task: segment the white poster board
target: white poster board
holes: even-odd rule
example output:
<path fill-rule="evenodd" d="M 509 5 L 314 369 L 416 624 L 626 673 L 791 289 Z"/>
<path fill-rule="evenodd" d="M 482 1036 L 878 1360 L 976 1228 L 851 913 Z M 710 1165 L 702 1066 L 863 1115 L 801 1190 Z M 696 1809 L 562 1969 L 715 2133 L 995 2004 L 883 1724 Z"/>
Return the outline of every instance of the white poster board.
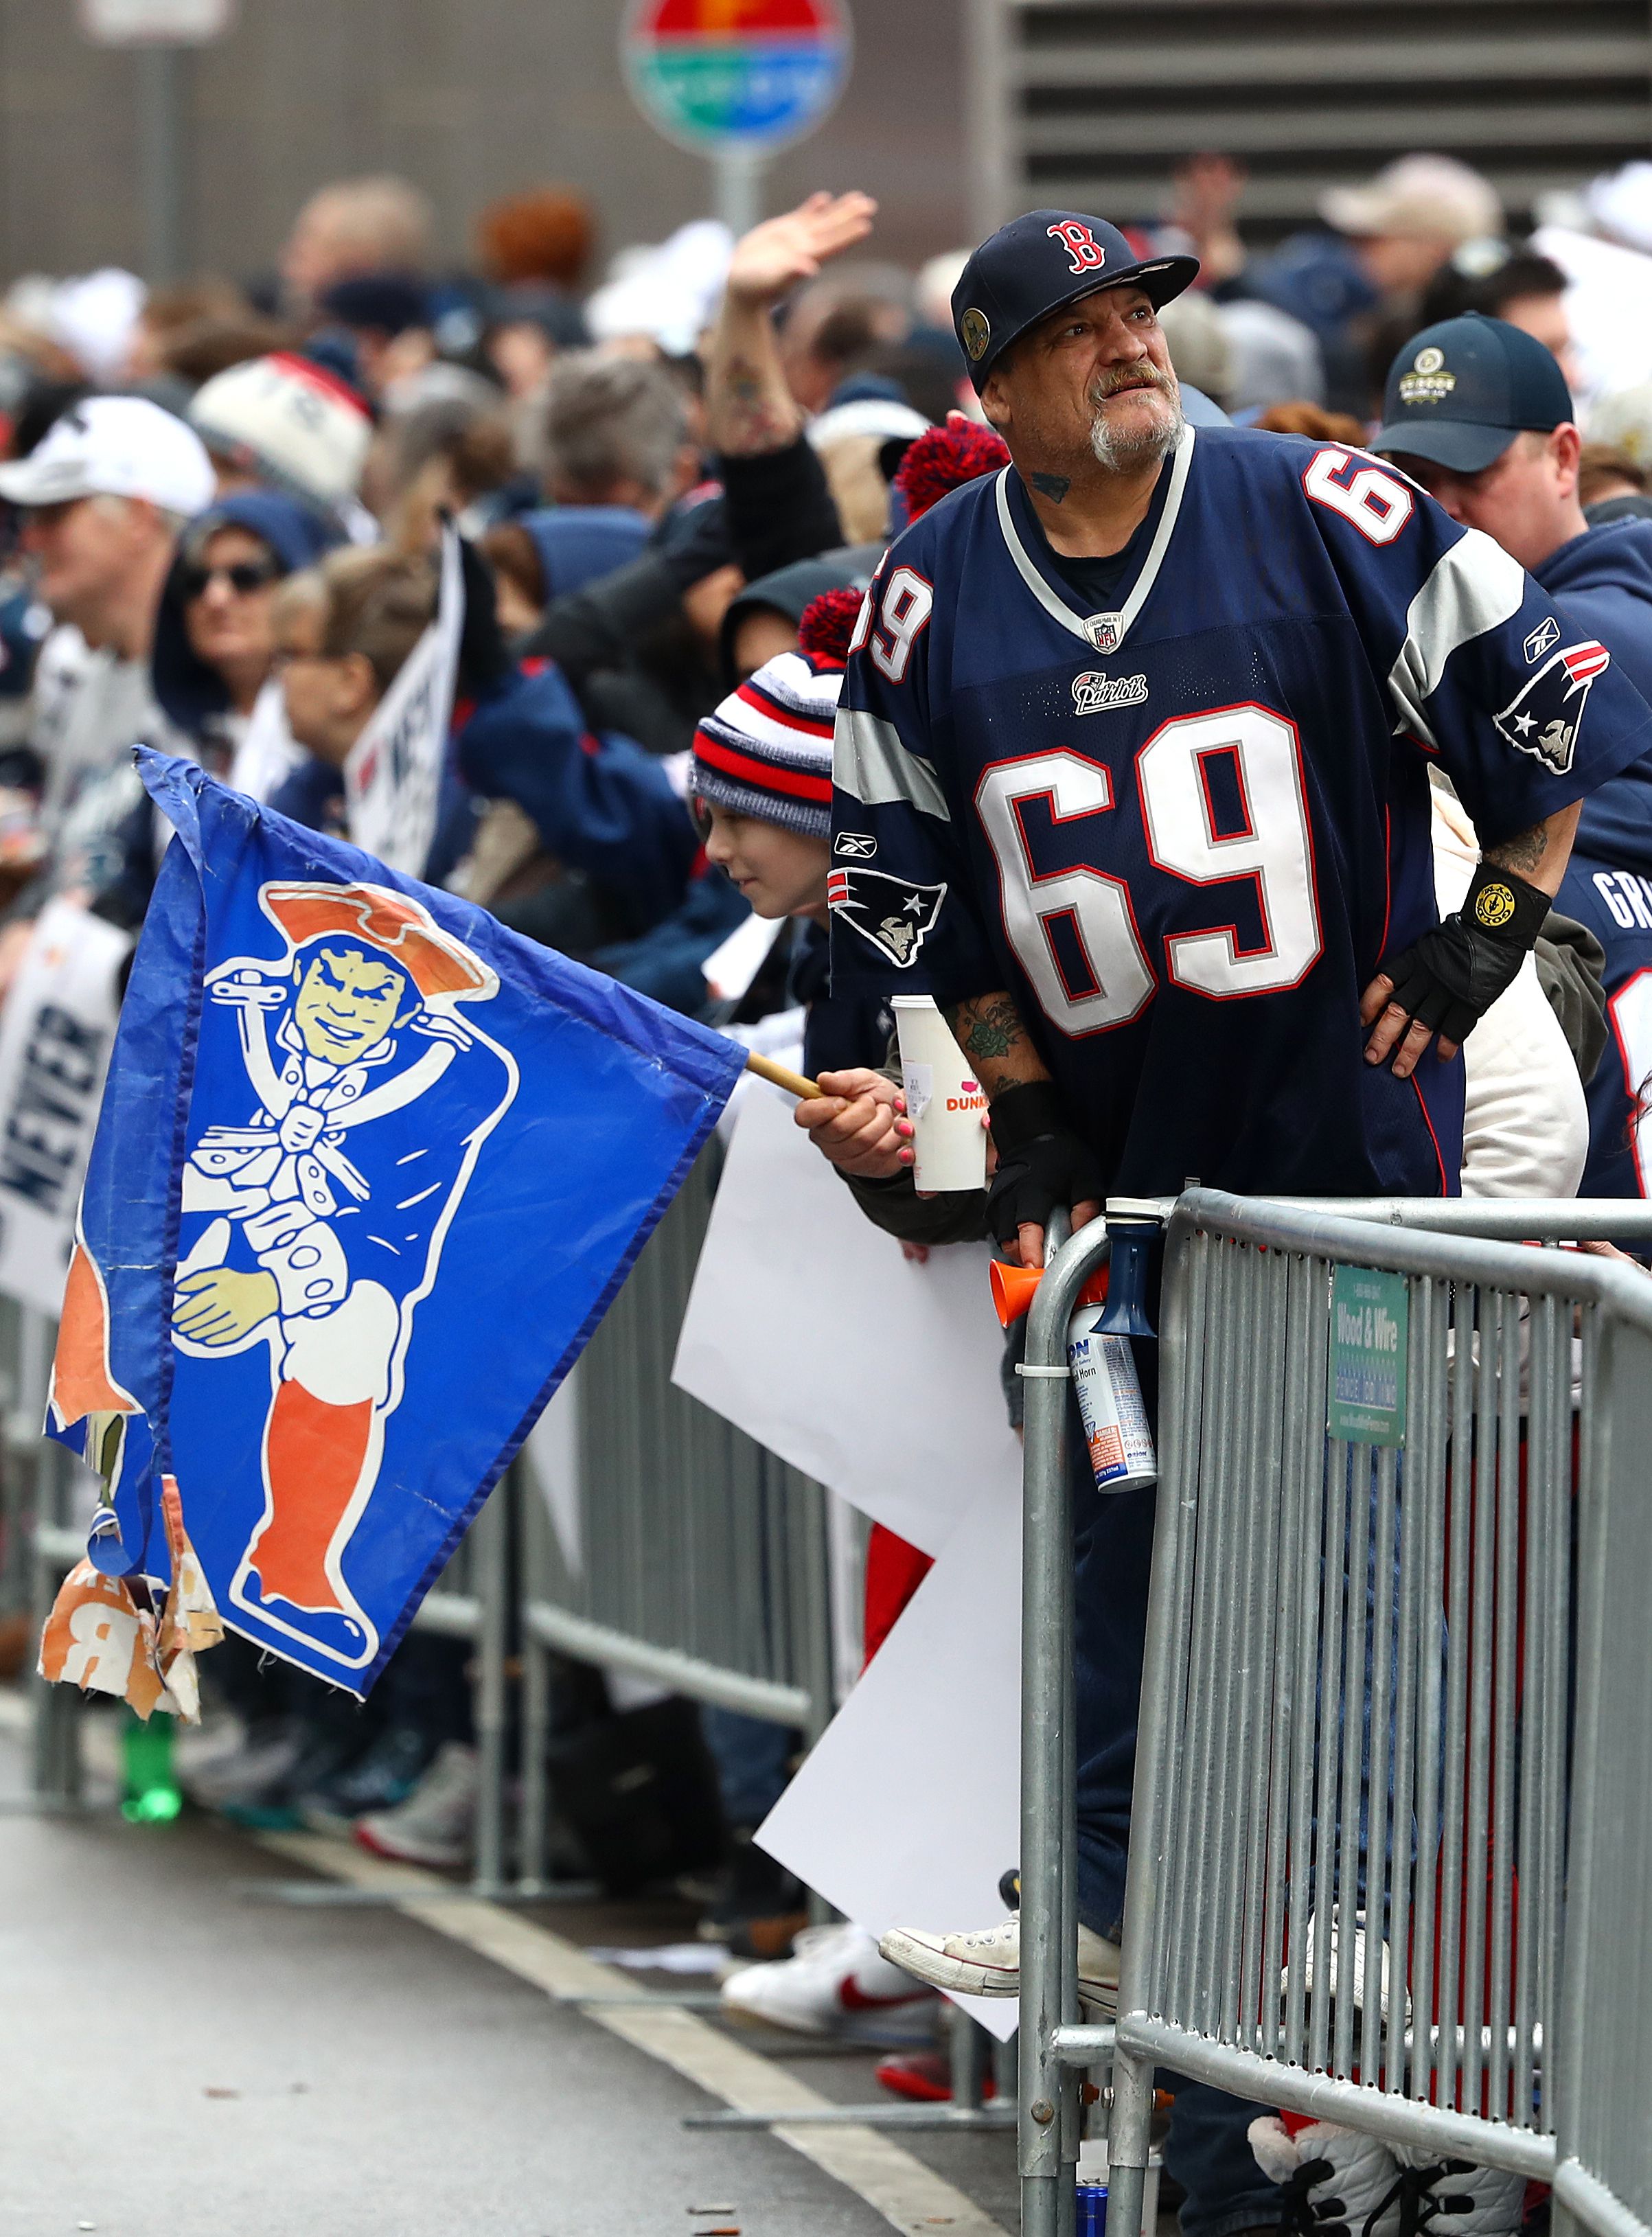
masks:
<path fill-rule="evenodd" d="M 874 1937 L 896 1925 L 947 1932 L 988 1927 L 1006 1915 L 998 1879 L 1019 1860 L 1021 1500 L 1018 1472 L 985 1485 L 858 1684 L 758 1832 L 759 1844 Z M 1001 2041 L 1015 2031 L 1019 2011 L 1014 1999 L 956 1998 Z"/>
<path fill-rule="evenodd" d="M 0 1290 L 35 1310 L 55 1316 L 61 1304 L 81 1187 L 95 1130 L 119 1007 L 119 970 L 132 944 L 129 935 L 64 900 L 53 900 L 43 910 L 0 1019 Z"/>
<path fill-rule="evenodd" d="M 310 758 L 294 739 L 287 722 L 282 683 L 278 675 L 267 681 L 259 692 L 241 741 L 235 748 L 226 782 L 231 788 L 261 804 L 268 804 L 287 777 Z"/>
<path fill-rule="evenodd" d="M 459 538 L 451 526 L 443 531 L 439 594 L 435 617 L 409 655 L 348 756 L 344 769 L 349 835 L 354 843 L 389 867 L 414 877 L 421 876 L 436 828 L 464 617 L 465 597 Z"/>
<path fill-rule="evenodd" d="M 792 1120 L 790 1099 L 755 1080 L 744 1096 L 695 1278 L 673 1367 L 673 1381 L 770 1450 L 927 1553 L 936 1554 L 984 1485 L 1019 1478 L 1019 1446 L 1008 1422 L 1000 1372 L 1003 1341 L 990 1300 L 986 1244 L 938 1248 L 924 1266 L 907 1263 L 896 1241 L 871 1226 L 846 1186 Z"/>

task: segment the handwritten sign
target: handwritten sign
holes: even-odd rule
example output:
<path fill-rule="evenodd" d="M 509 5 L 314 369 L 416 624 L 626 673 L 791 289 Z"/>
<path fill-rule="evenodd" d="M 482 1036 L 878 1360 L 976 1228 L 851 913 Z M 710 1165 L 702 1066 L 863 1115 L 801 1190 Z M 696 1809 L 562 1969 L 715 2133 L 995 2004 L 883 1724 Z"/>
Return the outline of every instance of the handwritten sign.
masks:
<path fill-rule="evenodd" d="M 458 536 L 449 528 L 444 531 L 439 596 L 435 617 L 413 648 L 352 749 L 344 769 L 350 839 L 389 868 L 421 877 L 437 826 L 465 607 L 462 565 Z"/>
<path fill-rule="evenodd" d="M 58 1312 L 74 1237 L 75 1217 L 118 1013 L 120 968 L 131 946 L 130 936 L 67 901 L 55 900 L 43 909 L 0 1021 L 0 1290 L 50 1316 Z"/>

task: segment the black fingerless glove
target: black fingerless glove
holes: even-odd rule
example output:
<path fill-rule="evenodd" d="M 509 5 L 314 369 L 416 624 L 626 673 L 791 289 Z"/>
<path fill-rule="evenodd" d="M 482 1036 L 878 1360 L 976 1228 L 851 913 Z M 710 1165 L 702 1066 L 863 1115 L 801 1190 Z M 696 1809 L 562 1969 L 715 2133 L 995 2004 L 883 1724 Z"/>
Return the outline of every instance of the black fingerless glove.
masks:
<path fill-rule="evenodd" d="M 1025 1083 L 1003 1091 L 990 1105 L 991 1132 L 998 1156 L 997 1170 L 987 1198 L 987 1215 L 990 1232 L 1000 1244 L 1014 1239 L 1021 1224 L 1047 1226 L 1050 1213 L 1058 1206 L 1070 1211 L 1080 1202 L 1103 1200 L 1105 1185 L 1099 1160 L 1087 1145 L 1071 1130 L 1052 1081 Z"/>
<path fill-rule="evenodd" d="M 1388 1002 L 1446 1040 L 1459 1043 L 1510 985 L 1536 942 L 1551 906 L 1550 896 L 1509 870 L 1483 862 L 1461 909 L 1421 937 L 1385 967 L 1395 986 Z"/>

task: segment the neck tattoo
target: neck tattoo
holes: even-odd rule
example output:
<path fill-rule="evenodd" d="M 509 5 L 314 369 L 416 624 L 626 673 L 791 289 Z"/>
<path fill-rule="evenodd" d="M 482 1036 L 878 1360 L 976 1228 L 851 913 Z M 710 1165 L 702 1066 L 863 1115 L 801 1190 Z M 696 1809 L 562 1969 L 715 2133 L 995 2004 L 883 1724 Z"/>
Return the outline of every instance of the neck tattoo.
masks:
<path fill-rule="evenodd" d="M 1028 478 L 1034 489 L 1058 505 L 1064 501 L 1072 485 L 1070 478 L 1041 472 L 1033 472 Z"/>

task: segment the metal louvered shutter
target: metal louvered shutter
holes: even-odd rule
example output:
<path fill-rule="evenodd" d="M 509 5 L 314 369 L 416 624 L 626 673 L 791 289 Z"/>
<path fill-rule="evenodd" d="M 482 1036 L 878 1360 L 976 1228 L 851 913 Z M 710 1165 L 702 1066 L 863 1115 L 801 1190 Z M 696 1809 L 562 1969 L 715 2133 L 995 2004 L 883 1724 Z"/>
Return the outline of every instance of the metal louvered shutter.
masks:
<path fill-rule="evenodd" d="M 1046 204 L 1094 208 L 1121 222 L 1160 214 L 1172 168 L 1186 155 L 1217 148 L 1243 160 L 1252 175 L 1240 215 L 1252 236 L 1267 239 L 1313 218 L 1317 195 L 1327 185 L 1361 178 L 1408 150 L 1449 154 L 1477 166 L 1497 185 L 1512 217 L 1525 218 L 1537 196 L 1652 151 L 1652 10 L 1646 0 L 973 0 L 970 55 L 975 213 L 983 231 L 1018 210 Z"/>

